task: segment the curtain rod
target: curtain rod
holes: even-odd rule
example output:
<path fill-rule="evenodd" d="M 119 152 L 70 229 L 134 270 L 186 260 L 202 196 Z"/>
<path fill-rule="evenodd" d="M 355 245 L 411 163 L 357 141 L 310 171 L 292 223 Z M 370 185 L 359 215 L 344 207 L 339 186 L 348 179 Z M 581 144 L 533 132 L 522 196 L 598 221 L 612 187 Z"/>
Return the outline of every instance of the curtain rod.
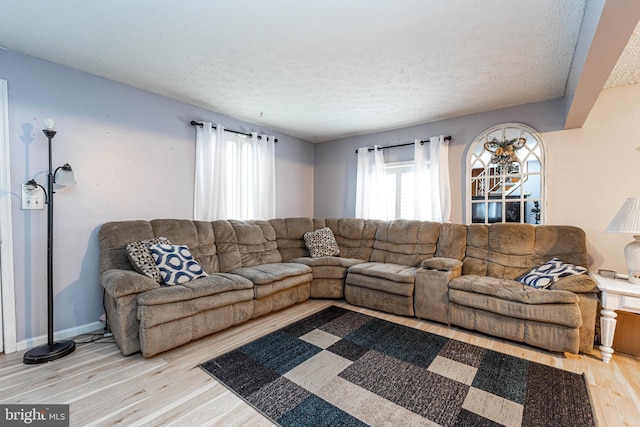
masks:
<path fill-rule="evenodd" d="M 416 143 L 414 142 L 410 142 L 412 143 L 407 143 L 389 146 L 382 146 L 378 147 L 378 150 L 383 150 L 383 149 L 400 147 L 405 146 L 413 145 Z M 449 141 L 453 140 L 451 136 L 446 136 L 445 135 L 444 140 Z M 420 143 L 421 145 L 425 143 L 426 142 L 431 142 L 428 140 L 421 140 Z M 369 153 L 370 152 L 374 150 L 374 148 L 368 148 Z M 356 149 L 354 153 L 358 153 L 358 149 Z"/>
<path fill-rule="evenodd" d="M 237 134 L 244 135 L 250 138 L 252 137 L 252 134 L 228 129 L 224 129 L 225 131 Z M 193 126 L 198 126 L 202 128 L 205 125 L 201 122 L 197 122 L 193 120 L 189 123 Z M 274 137 L 274 142 L 277 143 L 279 139 L 275 138 Z M 259 134 L 258 137 L 259 141 L 262 138 Z M 213 126 L 212 126 L 214 130 L 217 127 Z"/>

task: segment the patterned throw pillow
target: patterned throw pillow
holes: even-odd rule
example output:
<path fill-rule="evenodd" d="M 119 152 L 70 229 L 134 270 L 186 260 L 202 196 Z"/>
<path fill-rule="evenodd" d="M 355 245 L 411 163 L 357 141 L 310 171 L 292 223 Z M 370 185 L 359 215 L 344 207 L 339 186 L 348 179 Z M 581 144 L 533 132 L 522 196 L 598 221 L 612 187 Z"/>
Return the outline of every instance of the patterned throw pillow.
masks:
<path fill-rule="evenodd" d="M 584 267 L 563 263 L 559 258 L 554 258 L 544 264 L 535 268 L 518 279 L 521 282 L 526 285 L 539 289 L 545 289 L 561 278 L 573 275 L 585 274 L 588 270 Z"/>
<path fill-rule="evenodd" d="M 163 281 L 158 268 L 149 250 L 149 246 L 153 244 L 172 244 L 166 237 L 158 237 L 151 239 L 143 240 L 130 243 L 126 246 L 128 257 L 132 265 L 136 271 L 147 276 L 161 284 Z"/>
<path fill-rule="evenodd" d="M 305 233 L 303 237 L 307 248 L 312 258 L 316 258 L 328 256 L 335 256 L 339 255 L 339 247 L 331 230 L 329 226 L 315 231 Z"/>
<path fill-rule="evenodd" d="M 182 284 L 194 279 L 207 276 L 199 264 L 193 257 L 187 246 L 182 245 L 154 244 L 149 249 L 154 260 L 159 269 L 162 278 L 165 284 L 170 285 Z"/>

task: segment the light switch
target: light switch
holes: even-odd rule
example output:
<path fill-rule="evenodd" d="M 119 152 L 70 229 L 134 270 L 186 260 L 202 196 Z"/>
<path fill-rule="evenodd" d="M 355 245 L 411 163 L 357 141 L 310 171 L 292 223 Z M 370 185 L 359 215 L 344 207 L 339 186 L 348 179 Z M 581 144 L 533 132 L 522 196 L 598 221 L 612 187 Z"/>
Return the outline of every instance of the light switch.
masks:
<path fill-rule="evenodd" d="M 37 209 L 44 209 L 45 201 L 45 193 L 43 189 L 39 187 L 35 187 L 28 185 L 22 184 L 22 209 L 26 210 Z"/>

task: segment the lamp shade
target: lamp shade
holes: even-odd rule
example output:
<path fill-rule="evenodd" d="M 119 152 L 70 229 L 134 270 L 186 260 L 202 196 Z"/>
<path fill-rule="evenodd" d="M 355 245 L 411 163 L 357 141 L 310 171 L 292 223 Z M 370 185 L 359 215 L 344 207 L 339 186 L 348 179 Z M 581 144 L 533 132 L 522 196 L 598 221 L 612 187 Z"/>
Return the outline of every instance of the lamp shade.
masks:
<path fill-rule="evenodd" d="M 628 198 L 626 201 L 617 213 L 605 231 L 608 233 L 621 233 L 640 234 L 640 197 L 636 197 L 632 198 Z"/>
<path fill-rule="evenodd" d="M 24 184 L 29 190 L 33 190 L 37 188 L 38 188 L 39 185 L 37 183 L 34 179 L 31 179 Z"/>
<path fill-rule="evenodd" d="M 67 162 L 66 164 L 58 168 L 55 173 L 54 182 L 60 185 L 65 186 L 73 186 L 77 184 L 74 177 L 73 171 L 70 165 Z"/>

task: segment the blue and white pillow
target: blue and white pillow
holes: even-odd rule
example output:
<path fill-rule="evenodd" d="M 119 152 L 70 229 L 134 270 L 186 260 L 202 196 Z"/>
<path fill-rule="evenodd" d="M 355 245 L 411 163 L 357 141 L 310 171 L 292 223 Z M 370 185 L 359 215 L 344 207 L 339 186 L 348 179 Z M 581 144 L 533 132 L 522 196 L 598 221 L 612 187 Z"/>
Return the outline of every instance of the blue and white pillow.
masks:
<path fill-rule="evenodd" d="M 187 246 L 182 245 L 154 244 L 149 247 L 152 256 L 158 268 L 163 281 L 166 285 L 173 285 L 182 284 L 194 279 L 207 276 L 199 264 L 193 257 Z"/>
<path fill-rule="evenodd" d="M 553 258 L 553 259 L 523 275 L 518 280 L 524 284 L 539 289 L 545 289 L 561 278 L 573 275 L 585 274 L 588 270 L 583 267 L 565 263 L 558 258 Z"/>

